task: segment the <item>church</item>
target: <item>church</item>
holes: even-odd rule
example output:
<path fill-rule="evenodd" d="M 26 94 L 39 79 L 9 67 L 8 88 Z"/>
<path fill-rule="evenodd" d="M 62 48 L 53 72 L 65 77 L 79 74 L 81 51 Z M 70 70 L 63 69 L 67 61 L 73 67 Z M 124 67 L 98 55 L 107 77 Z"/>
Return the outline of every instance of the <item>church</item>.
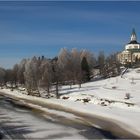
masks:
<path fill-rule="evenodd" d="M 130 38 L 130 42 L 125 45 L 125 50 L 119 53 L 118 53 L 117 57 L 120 63 L 123 64 L 131 63 L 131 64 L 135 62 L 140 61 L 140 43 L 137 42 L 137 38 L 135 30 L 133 28 L 132 33 Z"/>

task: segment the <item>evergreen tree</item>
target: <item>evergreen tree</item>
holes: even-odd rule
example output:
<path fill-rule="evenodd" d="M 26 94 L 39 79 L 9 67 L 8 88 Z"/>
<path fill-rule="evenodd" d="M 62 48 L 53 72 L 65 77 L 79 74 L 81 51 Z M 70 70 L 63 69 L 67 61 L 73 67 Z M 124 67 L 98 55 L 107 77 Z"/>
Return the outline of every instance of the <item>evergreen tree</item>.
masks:
<path fill-rule="evenodd" d="M 83 75 L 83 81 L 85 81 L 85 82 L 90 80 L 90 72 L 89 65 L 86 58 L 87 57 L 83 57 L 81 63 L 81 68 Z"/>

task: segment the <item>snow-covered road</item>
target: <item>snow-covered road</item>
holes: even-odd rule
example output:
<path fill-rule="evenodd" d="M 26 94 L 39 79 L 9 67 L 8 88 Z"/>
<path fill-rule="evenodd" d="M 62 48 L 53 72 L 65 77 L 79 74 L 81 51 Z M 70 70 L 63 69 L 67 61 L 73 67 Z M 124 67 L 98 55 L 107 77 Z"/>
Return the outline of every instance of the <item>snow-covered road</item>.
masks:
<path fill-rule="evenodd" d="M 47 114 L 40 114 L 42 113 L 38 111 L 40 110 L 35 110 L 18 104 L 14 101 L 7 97 L 0 96 L 0 134 L 6 136 L 2 136 L 3 138 L 10 139 L 26 139 L 33 138 L 54 139 L 83 139 L 104 138 L 116 138 L 116 137 L 107 132 L 100 130 L 97 129 L 93 127 L 84 125 L 68 119 L 61 116 L 54 115 L 55 111 L 53 113 Z M 69 113 L 69 117 L 72 117 L 72 113 L 71 116 Z"/>

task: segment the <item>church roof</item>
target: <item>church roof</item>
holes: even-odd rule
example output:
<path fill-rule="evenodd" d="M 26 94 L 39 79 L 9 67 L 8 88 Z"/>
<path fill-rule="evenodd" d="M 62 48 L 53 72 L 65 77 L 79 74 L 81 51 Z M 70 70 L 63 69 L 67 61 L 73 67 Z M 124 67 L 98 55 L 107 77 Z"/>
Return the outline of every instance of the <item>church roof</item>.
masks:
<path fill-rule="evenodd" d="M 139 43 L 135 40 L 130 41 L 128 44 L 140 44 L 140 43 Z"/>

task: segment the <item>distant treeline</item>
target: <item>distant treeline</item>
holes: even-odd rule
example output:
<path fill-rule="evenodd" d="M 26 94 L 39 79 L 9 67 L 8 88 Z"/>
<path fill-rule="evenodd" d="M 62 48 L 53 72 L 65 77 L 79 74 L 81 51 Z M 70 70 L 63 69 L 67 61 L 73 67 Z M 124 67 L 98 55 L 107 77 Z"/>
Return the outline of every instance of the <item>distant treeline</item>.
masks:
<path fill-rule="evenodd" d="M 53 88 L 55 92 L 56 97 L 59 98 L 59 87 L 62 85 L 70 85 L 70 89 L 73 84 L 78 84 L 80 89 L 82 83 L 84 83 L 90 81 L 95 75 L 95 71 L 99 71 L 99 75 L 104 78 L 118 75 L 120 72 L 120 65 L 116 58 L 116 54 L 111 55 L 107 57 L 106 58 L 103 52 L 100 52 L 97 59 L 94 55 L 94 54 L 88 51 L 84 50 L 78 51 L 77 49 L 73 49 L 70 51 L 66 49 L 61 49 L 61 50 L 58 56 L 52 59 L 49 59 L 43 56 L 39 57 L 34 56 L 33 58 L 29 59 L 23 59 L 19 64 L 15 64 L 13 68 L 11 69 L 6 69 L 0 68 L 0 83 L 1 87 L 9 85 L 12 89 L 21 86 L 26 88 L 29 95 L 33 95 L 40 96 L 40 89 L 43 89 L 47 91 L 48 95 L 49 95 L 51 89 Z"/>

